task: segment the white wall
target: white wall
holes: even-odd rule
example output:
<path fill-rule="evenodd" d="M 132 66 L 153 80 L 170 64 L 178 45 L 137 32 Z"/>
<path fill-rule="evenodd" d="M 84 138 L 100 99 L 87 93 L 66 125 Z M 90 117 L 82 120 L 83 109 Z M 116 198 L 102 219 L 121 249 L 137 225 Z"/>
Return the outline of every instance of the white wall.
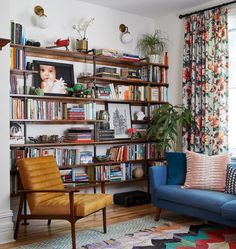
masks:
<path fill-rule="evenodd" d="M 76 32 L 72 28 L 72 24 L 78 24 L 81 19 L 87 19 L 95 16 L 95 21 L 88 29 L 87 36 L 89 43 L 89 48 L 112 48 L 121 51 L 126 51 L 131 52 L 135 51 L 136 43 L 136 38 L 138 34 L 152 31 L 154 27 L 154 23 L 152 19 L 126 13 L 115 10 L 86 3 L 75 0 L 68 1 L 64 0 L 59 1 L 55 0 L 43 0 L 39 1 L 33 0 L 26 0 L 22 1 L 14 0 L 10 0 L 11 7 L 10 15 L 12 19 L 21 23 L 26 26 L 26 37 L 28 38 L 35 39 L 41 42 L 43 46 L 48 45 L 52 45 L 55 40 L 59 38 L 71 38 L 72 47 L 74 50 L 74 44 L 75 40 L 78 36 Z M 41 29 L 33 25 L 35 20 L 34 6 L 41 5 L 44 9 L 50 21 L 50 25 L 48 29 Z M 119 37 L 120 32 L 118 27 L 122 23 L 128 26 L 129 30 L 134 35 L 134 40 L 131 44 L 125 45 L 120 42 Z"/>
<path fill-rule="evenodd" d="M 0 76 L 0 82 L 1 86 L 0 95 L 2 111 L 1 111 L 0 134 L 0 159 L 1 157 L 0 167 L 1 171 L 0 176 L 0 231 L 0 244 L 8 242 L 12 240 L 12 231 L 13 225 L 11 220 L 12 216 L 12 212 L 10 210 L 10 178 L 9 155 L 9 107 L 8 103 L 9 103 L 8 97 L 9 91 L 9 69 L 10 71 L 9 62 L 9 44 L 0 51 L 0 67 L 1 71 Z M 5 1 L 1 3 L 1 7 L 0 24 L 1 22 L 0 31 L 0 38 L 9 38 L 9 22 L 9 1 Z"/>

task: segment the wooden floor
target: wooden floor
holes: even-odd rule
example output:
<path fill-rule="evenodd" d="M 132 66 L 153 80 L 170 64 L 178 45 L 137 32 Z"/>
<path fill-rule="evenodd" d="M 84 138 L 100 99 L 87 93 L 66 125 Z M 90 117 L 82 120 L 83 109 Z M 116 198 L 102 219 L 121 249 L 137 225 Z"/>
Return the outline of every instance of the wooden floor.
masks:
<path fill-rule="evenodd" d="M 18 246 L 27 245 L 33 243 L 42 241 L 46 239 L 54 238 L 58 236 L 70 233 L 70 223 L 66 221 L 52 221 L 51 226 L 47 227 L 47 220 L 30 220 L 30 225 L 26 226 L 21 225 L 19 231 L 19 235 L 17 241 L 0 246 L 0 249 L 18 248 Z M 144 205 L 126 208 L 115 205 L 107 208 L 107 223 L 110 224 L 116 223 L 133 219 L 141 217 L 146 215 L 155 213 L 155 208 L 152 207 L 150 203 L 146 205 Z M 102 226 L 102 211 L 97 213 L 89 216 L 80 220 L 76 224 L 76 231 L 83 230 L 89 228 L 95 227 Z"/>

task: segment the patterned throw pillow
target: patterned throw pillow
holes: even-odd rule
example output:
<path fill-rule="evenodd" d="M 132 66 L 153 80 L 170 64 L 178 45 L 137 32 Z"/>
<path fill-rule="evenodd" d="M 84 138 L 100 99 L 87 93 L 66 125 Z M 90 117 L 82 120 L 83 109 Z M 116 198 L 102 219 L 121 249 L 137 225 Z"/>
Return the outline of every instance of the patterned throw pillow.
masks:
<path fill-rule="evenodd" d="M 225 191 L 226 179 L 227 165 L 229 161 L 229 155 L 224 154 L 222 155 L 218 155 L 210 156 L 189 151 L 186 152 L 187 164 L 187 170 L 186 179 L 184 184 L 184 188 L 203 189 L 213 190 L 218 191 Z"/>
<path fill-rule="evenodd" d="M 229 165 L 227 169 L 226 186 L 225 192 L 231 194 L 236 194 L 236 168 L 233 167 Z"/>

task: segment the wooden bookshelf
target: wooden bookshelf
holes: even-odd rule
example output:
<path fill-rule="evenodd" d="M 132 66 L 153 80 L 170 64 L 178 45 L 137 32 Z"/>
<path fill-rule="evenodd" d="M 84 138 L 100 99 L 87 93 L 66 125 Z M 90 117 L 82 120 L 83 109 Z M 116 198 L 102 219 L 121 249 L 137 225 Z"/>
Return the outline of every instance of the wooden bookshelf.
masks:
<path fill-rule="evenodd" d="M 164 89 L 169 87 L 168 83 L 146 81 L 137 79 L 112 78 L 95 76 L 79 78 L 78 81 L 86 83 L 92 83 L 95 90 L 96 85 L 108 85 L 112 83 L 117 87 L 118 85 L 135 86 L 139 86 L 144 89 L 145 98 L 138 97 L 137 99 L 148 99 L 144 101 L 138 100 L 108 99 L 98 98 L 93 97 L 87 98 L 74 97 L 69 95 L 29 95 L 26 91 L 27 87 L 26 82 L 27 76 L 38 74 L 37 70 L 27 70 L 11 69 L 10 73 L 13 75 L 23 75 L 24 81 L 24 94 L 10 94 L 10 99 L 20 99 L 20 103 L 24 106 L 24 115 L 18 115 L 18 117 L 25 117 L 25 119 L 10 119 L 10 123 L 17 122 L 24 126 L 24 134 L 26 142 L 23 144 L 10 144 L 10 150 L 22 150 L 27 157 L 27 150 L 38 149 L 70 148 L 74 150 L 83 146 L 89 146 L 93 147 L 93 157 L 96 158 L 98 146 L 111 147 L 134 144 L 138 146 L 145 147 L 145 154 L 144 159 L 136 160 L 108 161 L 83 164 L 79 164 L 72 166 L 59 167 L 60 170 L 65 169 L 71 169 L 85 167 L 86 170 L 91 167 L 110 165 L 119 165 L 125 163 L 133 165 L 142 164 L 145 172 L 146 173 L 149 167 L 153 161 L 163 161 L 163 158 L 147 159 L 147 148 L 150 142 L 145 139 L 138 139 L 134 140 L 128 139 L 116 139 L 105 141 L 97 141 L 92 140 L 88 142 L 79 141 L 75 142 L 34 143 L 28 142 L 27 131 L 29 125 L 48 125 L 49 132 L 56 125 L 69 125 L 77 125 L 82 126 L 87 125 L 92 126 L 91 130 L 95 131 L 104 120 L 70 120 L 66 119 L 62 120 L 32 120 L 27 118 L 28 112 L 28 100 L 30 99 L 48 102 L 82 104 L 95 103 L 99 105 L 104 105 L 104 110 L 108 103 L 126 103 L 135 108 L 139 106 L 143 111 L 145 109 L 148 116 L 146 120 L 131 120 L 132 125 L 147 129 L 150 122 L 150 109 L 155 105 L 161 105 L 167 103 L 166 101 L 149 101 L 149 90 L 152 88 Z M 95 55 L 93 50 L 90 54 L 63 50 L 60 48 L 53 49 L 38 47 L 26 46 L 11 44 L 12 48 L 23 50 L 26 56 L 35 58 L 68 61 L 76 63 L 86 63 L 93 64 L 93 73 L 95 74 L 97 65 L 131 68 L 141 71 L 142 67 L 150 67 L 148 66 L 158 67 L 164 71 L 168 69 L 168 65 L 150 63 L 143 61 L 139 61 L 135 62 L 128 60 L 99 55 Z M 141 179 L 133 179 L 121 181 L 117 181 L 106 183 L 109 185 L 116 185 L 124 183 L 147 181 L 147 173 Z M 97 184 L 85 184 L 80 188 L 97 187 Z M 12 176 L 17 175 L 16 171 L 12 170 L 11 173 Z M 134 88 L 139 91 L 140 87 Z"/>

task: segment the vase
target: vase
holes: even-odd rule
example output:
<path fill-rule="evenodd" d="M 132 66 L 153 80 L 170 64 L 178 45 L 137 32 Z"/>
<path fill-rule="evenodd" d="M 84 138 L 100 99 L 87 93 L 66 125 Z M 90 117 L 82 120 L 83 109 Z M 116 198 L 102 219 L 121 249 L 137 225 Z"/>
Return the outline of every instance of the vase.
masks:
<path fill-rule="evenodd" d="M 143 168 L 137 167 L 139 168 L 135 168 L 133 171 L 133 176 L 135 179 L 139 179 L 143 177 L 144 176 L 144 172 Z"/>
<path fill-rule="evenodd" d="M 160 63 L 160 55 L 156 54 L 152 54 L 150 55 L 149 56 L 149 62 L 152 63 Z"/>
<path fill-rule="evenodd" d="M 85 39 L 79 40 L 77 38 L 76 43 L 76 50 L 79 52 L 87 52 L 88 50 L 88 40 Z"/>

